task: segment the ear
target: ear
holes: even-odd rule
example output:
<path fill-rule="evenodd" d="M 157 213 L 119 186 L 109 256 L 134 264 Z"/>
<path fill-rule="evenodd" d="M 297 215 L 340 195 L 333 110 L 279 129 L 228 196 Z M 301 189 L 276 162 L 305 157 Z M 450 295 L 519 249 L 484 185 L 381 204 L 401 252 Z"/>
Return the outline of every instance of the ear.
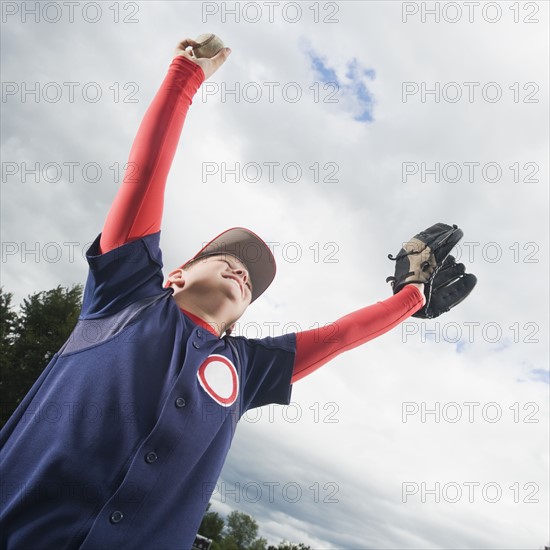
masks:
<path fill-rule="evenodd" d="M 184 273 L 183 269 L 178 268 L 169 273 L 168 278 L 168 283 L 170 286 L 173 284 L 177 287 L 183 288 L 185 284 Z"/>

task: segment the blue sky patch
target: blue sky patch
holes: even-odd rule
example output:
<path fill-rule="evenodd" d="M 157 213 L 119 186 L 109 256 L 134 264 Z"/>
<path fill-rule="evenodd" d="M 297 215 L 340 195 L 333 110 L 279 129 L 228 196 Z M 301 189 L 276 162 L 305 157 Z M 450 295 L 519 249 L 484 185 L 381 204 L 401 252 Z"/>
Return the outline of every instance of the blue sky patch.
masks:
<path fill-rule="evenodd" d="M 460 354 L 461 353 L 464 351 L 465 351 L 467 345 L 467 341 L 462 339 L 458 341 L 456 345 L 456 352 Z"/>
<path fill-rule="evenodd" d="M 376 75 L 374 69 L 362 67 L 359 61 L 355 58 L 351 59 L 346 65 L 345 80 L 340 80 L 334 68 L 329 67 L 325 59 L 319 56 L 310 49 L 308 53 L 313 68 L 319 81 L 326 84 L 331 83 L 335 83 L 338 87 L 339 96 L 343 99 L 343 105 L 348 106 L 353 112 L 353 116 L 356 121 L 363 122 L 372 122 L 374 119 L 373 114 L 374 102 L 374 98 L 365 81 L 366 80 L 374 80 Z"/>
<path fill-rule="evenodd" d="M 545 369 L 537 368 L 538 369 L 533 369 L 530 371 L 533 376 L 534 380 L 548 384 L 550 384 L 550 371 Z"/>

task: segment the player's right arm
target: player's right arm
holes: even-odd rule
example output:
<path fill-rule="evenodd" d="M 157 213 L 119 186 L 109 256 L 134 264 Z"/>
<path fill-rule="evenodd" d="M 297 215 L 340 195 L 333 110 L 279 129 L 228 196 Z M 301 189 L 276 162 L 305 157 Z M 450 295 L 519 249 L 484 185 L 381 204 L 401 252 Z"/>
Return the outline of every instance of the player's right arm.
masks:
<path fill-rule="evenodd" d="M 192 39 L 185 39 L 178 44 L 167 74 L 156 95 L 145 114 L 133 143 L 122 183 L 114 200 L 105 222 L 100 241 L 100 253 L 104 253 L 129 242 L 159 231 L 161 226 L 166 181 L 177 147 L 187 112 L 200 85 L 218 69 L 228 57 L 230 51 L 227 47 L 210 59 L 196 59 L 186 51 L 187 47 L 196 44 Z"/>

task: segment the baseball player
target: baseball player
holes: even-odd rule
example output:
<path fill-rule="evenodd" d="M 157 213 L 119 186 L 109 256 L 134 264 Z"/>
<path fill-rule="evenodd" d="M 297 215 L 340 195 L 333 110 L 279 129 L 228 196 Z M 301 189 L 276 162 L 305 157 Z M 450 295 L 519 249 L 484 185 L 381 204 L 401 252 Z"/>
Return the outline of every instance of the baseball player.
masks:
<path fill-rule="evenodd" d="M 256 234 L 244 228 L 232 228 L 213 239 L 189 261 L 170 272 L 164 285 L 162 254 L 159 246 L 164 187 L 188 110 L 198 89 L 230 56 L 228 47 L 209 60 L 192 56 L 193 39 L 185 39 L 178 46 L 165 78 L 143 118 L 129 156 L 129 167 L 100 234 L 87 251 L 89 270 L 79 320 L 68 340 L 53 358 L 0 433 L 2 479 L 1 540 L 2 549 L 153 549 L 190 548 L 229 449 L 239 418 L 249 409 L 273 403 L 289 404 L 292 385 L 338 355 L 381 335 L 426 306 L 424 271 L 434 274 L 433 267 L 415 269 L 410 251 L 401 254 L 409 266 L 390 298 L 349 314 L 327 327 L 282 336 L 253 339 L 230 335 L 231 329 L 250 304 L 263 293 L 275 277 L 275 261 L 267 245 Z"/>

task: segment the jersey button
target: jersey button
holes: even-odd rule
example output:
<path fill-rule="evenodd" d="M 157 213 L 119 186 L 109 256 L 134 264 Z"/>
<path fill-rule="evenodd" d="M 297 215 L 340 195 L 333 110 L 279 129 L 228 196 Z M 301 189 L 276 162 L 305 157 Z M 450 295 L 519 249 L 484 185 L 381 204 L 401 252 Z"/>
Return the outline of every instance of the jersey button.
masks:
<path fill-rule="evenodd" d="M 153 463 L 158 459 L 158 455 L 154 452 L 153 451 L 146 454 L 145 459 L 148 464 L 152 464 Z"/>
<path fill-rule="evenodd" d="M 110 522 L 114 524 L 116 524 L 123 520 L 123 516 L 122 512 L 118 511 L 114 511 L 111 515 L 110 518 Z"/>
<path fill-rule="evenodd" d="M 197 337 L 200 339 L 201 339 L 203 334 L 201 329 L 197 329 L 196 332 Z"/>
<path fill-rule="evenodd" d="M 195 349 L 199 349 L 200 348 L 200 344 L 198 342 L 194 341 L 193 340 L 192 344 Z"/>
<path fill-rule="evenodd" d="M 183 408 L 186 404 L 186 402 L 184 398 L 182 397 L 178 397 L 175 401 L 175 406 L 178 408 Z"/>

